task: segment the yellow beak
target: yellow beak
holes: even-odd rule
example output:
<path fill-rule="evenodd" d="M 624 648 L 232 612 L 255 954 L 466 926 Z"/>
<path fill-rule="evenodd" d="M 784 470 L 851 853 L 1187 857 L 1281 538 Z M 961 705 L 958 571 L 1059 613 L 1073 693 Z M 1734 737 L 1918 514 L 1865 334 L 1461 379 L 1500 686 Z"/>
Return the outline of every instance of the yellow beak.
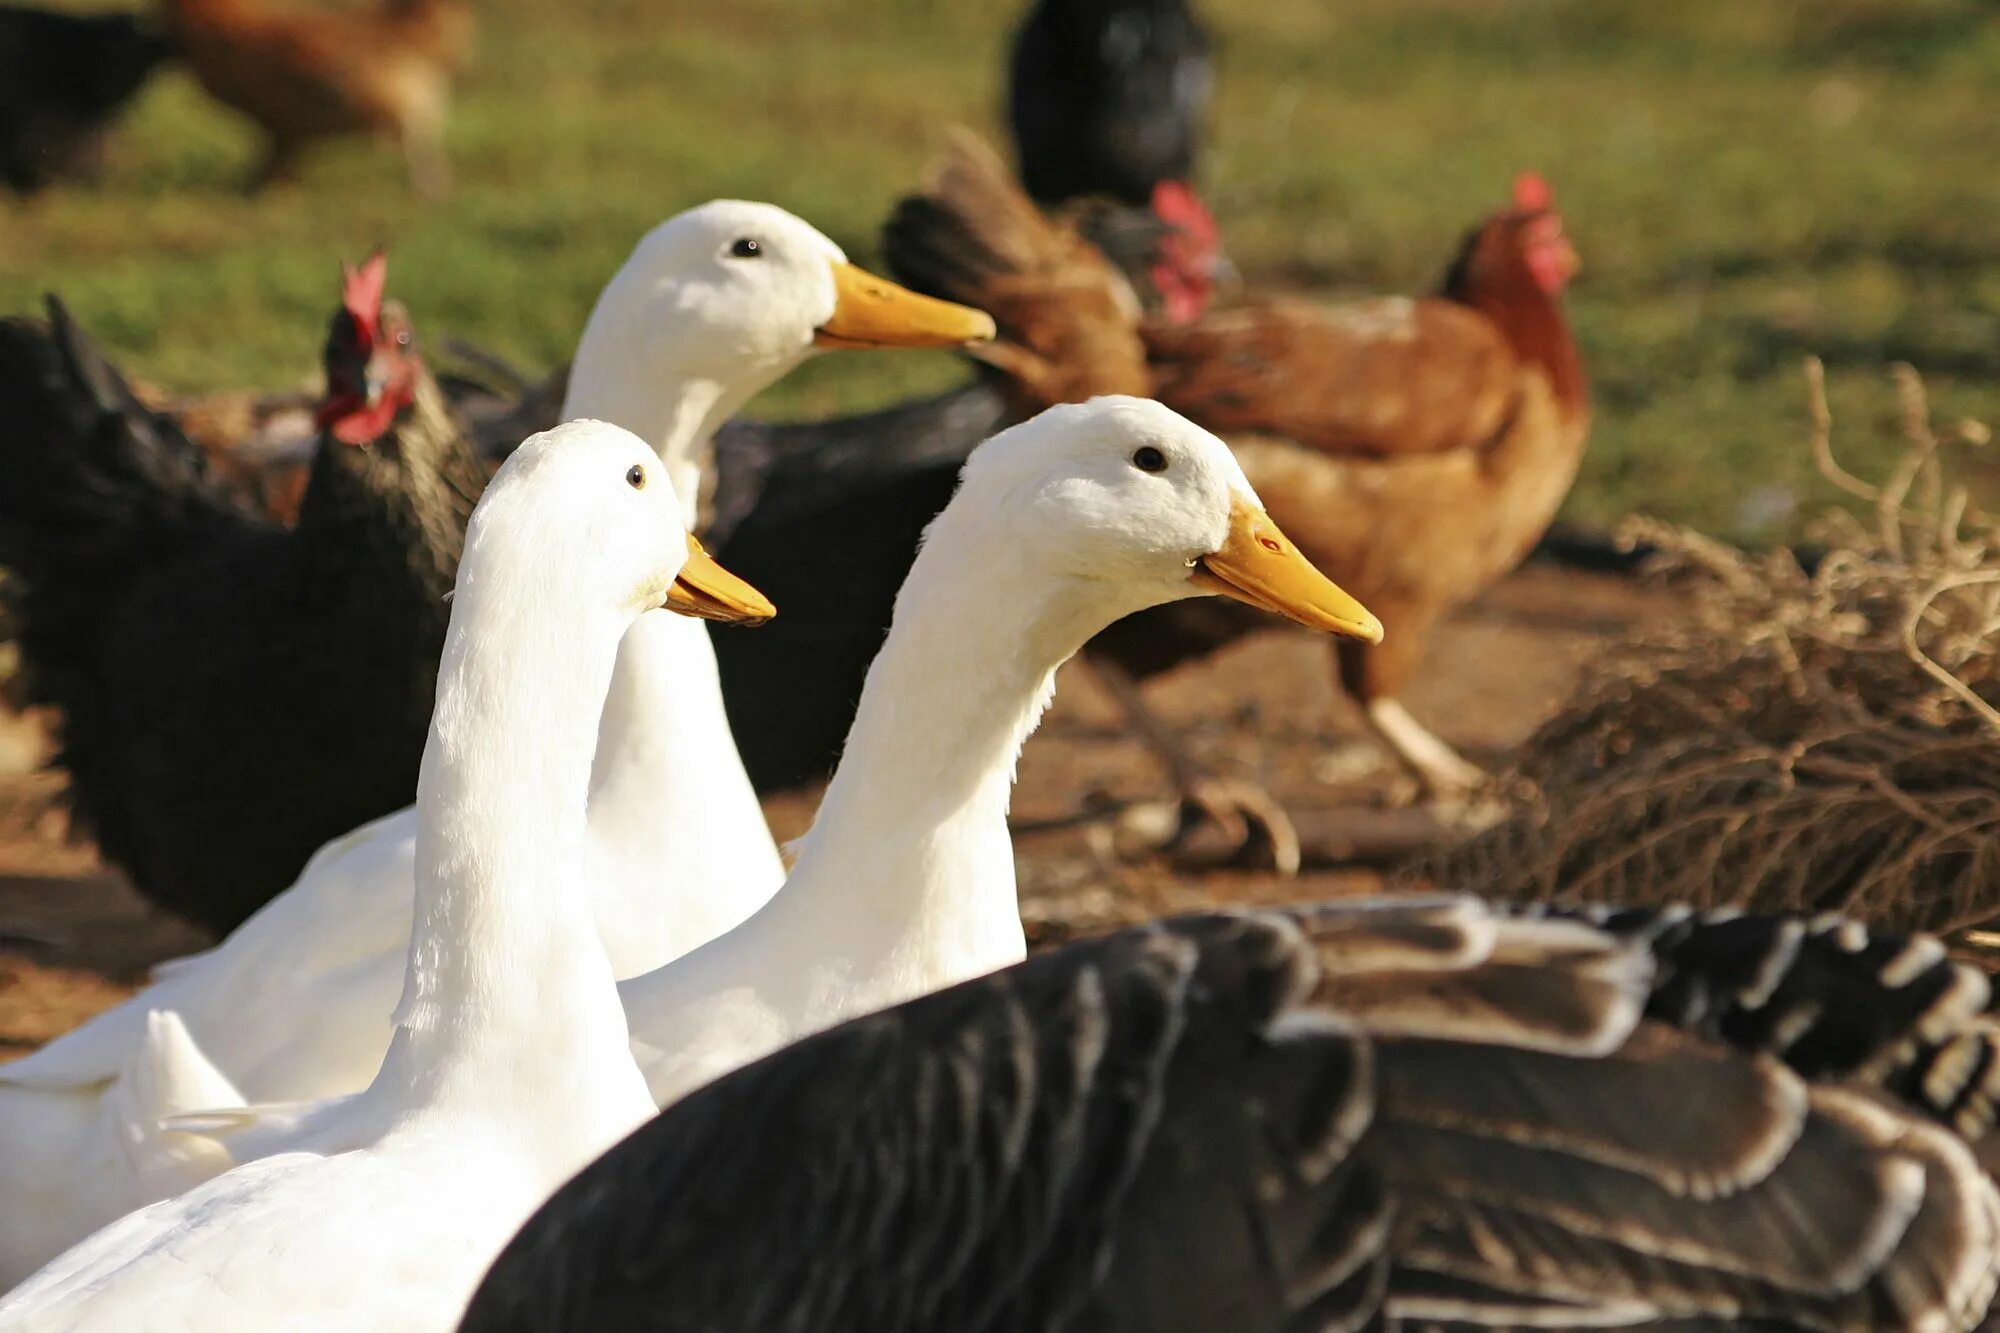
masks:
<path fill-rule="evenodd" d="M 1361 603 L 1324 576 L 1297 549 L 1266 513 L 1241 497 L 1232 503 L 1228 533 L 1221 549 L 1194 562 L 1191 579 L 1198 587 L 1285 617 L 1307 627 L 1379 643 L 1384 635 L 1381 623 Z"/>
<path fill-rule="evenodd" d="M 692 534 L 687 534 L 688 557 L 664 602 L 665 608 L 676 613 L 701 619 L 754 626 L 770 620 L 776 613 L 775 608 L 763 594 L 746 582 L 718 565 Z"/>
<path fill-rule="evenodd" d="M 816 331 L 815 344 L 828 348 L 949 347 L 993 339 L 996 331 L 993 319 L 982 311 L 916 293 L 845 262 L 831 264 L 837 300 L 833 315 Z"/>

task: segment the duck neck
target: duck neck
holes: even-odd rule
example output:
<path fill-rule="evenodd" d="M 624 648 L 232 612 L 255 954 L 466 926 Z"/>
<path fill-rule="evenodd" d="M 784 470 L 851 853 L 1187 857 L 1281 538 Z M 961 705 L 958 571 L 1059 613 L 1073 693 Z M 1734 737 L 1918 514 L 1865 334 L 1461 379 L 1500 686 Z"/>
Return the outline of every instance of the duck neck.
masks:
<path fill-rule="evenodd" d="M 700 481 L 711 464 L 708 455 L 715 432 L 751 398 L 762 385 L 733 383 L 708 375 L 662 373 L 658 362 L 665 359 L 615 332 L 615 320 L 593 317 L 578 345 L 562 410 L 562 419 L 593 418 L 622 426 L 642 438 L 667 466 L 690 529 L 697 525 Z"/>
<path fill-rule="evenodd" d="M 617 627 L 587 624 L 523 597 L 490 595 L 477 577 L 461 577 L 439 672 L 436 709 L 418 780 L 414 926 L 396 1036 L 375 1085 L 392 1091 L 399 1105 L 425 1107 L 462 1096 L 485 1106 L 557 1085 L 588 1098 L 590 1079 L 630 1074 L 626 1029 L 609 966 L 579 880 L 584 808 L 599 702 L 611 671 Z M 511 587 L 534 587 L 531 571 L 522 571 Z"/>
<path fill-rule="evenodd" d="M 1055 671 L 1105 620 L 1061 579 L 1040 578 L 1022 567 L 1023 551 L 969 521 L 963 507 L 935 524 L 897 600 L 890 635 L 868 674 L 843 756 L 781 896 L 781 917 L 824 938 L 840 939 L 888 962 L 884 982 L 899 992 L 941 984 L 1018 960 L 1023 951 L 1007 812 L 1018 754 L 1053 696 Z"/>
<path fill-rule="evenodd" d="M 598 914 L 620 974 L 649 969 L 713 933 L 737 922 L 783 881 L 783 866 L 729 729 L 713 647 L 702 622 L 660 611 L 645 614 L 625 635 L 603 707 L 588 799 L 594 845 L 618 852 L 620 864 L 600 876 Z M 694 526 L 700 483 L 712 434 L 756 389 L 696 375 L 664 380 L 630 358 L 630 349 L 592 324 L 581 343 L 564 408 L 565 418 L 590 417 L 621 425 L 646 441 L 668 467 L 690 528 Z M 665 880 L 672 896 L 652 895 L 642 902 L 620 888 L 637 872 Z M 694 848 L 676 830 L 702 829 L 711 842 Z M 696 938 L 674 933 L 691 920 Z M 672 908 L 696 905 L 693 917 Z"/>

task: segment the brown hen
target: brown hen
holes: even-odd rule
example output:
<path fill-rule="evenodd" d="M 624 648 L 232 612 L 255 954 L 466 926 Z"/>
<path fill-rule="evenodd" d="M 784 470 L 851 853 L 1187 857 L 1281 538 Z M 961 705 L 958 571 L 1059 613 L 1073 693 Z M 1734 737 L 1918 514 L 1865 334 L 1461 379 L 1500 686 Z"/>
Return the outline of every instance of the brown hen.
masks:
<path fill-rule="evenodd" d="M 1491 216 L 1468 237 L 1437 295 L 1419 299 L 1388 297 L 1340 307 L 1280 299 L 1215 313 L 1188 327 L 1149 322 L 1143 330 L 1157 398 L 1230 440 L 1253 483 L 1315 562 L 1366 602 L 1390 629 L 1384 643 L 1338 652 L 1339 677 L 1379 735 L 1437 792 L 1476 786 L 1481 775 L 1411 717 L 1395 699 L 1423 658 L 1434 625 L 1522 561 L 1552 521 L 1575 476 L 1587 433 L 1590 400 L 1581 362 L 1560 308 L 1560 294 L 1578 263 L 1540 178 L 1526 175 L 1516 182 L 1514 206 Z"/>
<path fill-rule="evenodd" d="M 368 133 L 391 137 L 401 146 L 413 186 L 431 196 L 448 189 L 449 175 L 442 138 L 452 76 L 463 64 L 471 42 L 472 18 L 465 0 L 388 0 L 373 12 L 274 13 L 252 0 L 164 0 L 169 34 L 206 92 L 259 124 L 266 137 L 265 157 L 248 184 L 253 189 L 291 174 L 303 149 L 322 139 Z"/>
<path fill-rule="evenodd" d="M 924 192 L 904 201 L 886 232 L 892 268 L 914 287 L 981 306 L 996 315 L 1002 338 L 973 353 L 1006 373 L 1020 413 L 1102 392 L 1147 391 L 1228 440 L 1271 513 L 1316 564 L 1370 607 L 1388 628 L 1383 645 L 1343 645 L 1337 673 L 1377 734 L 1436 793 L 1461 793 L 1482 775 L 1412 717 L 1396 698 L 1422 657 L 1434 624 L 1519 563 L 1550 523 L 1577 471 L 1590 413 L 1585 375 L 1559 303 L 1577 261 L 1539 177 L 1522 176 L 1511 204 L 1470 233 L 1436 295 L 1331 306 L 1287 298 L 1247 302 L 1181 326 L 1161 319 L 1121 326 L 1131 301 L 1074 300 L 1122 281 L 1070 226 L 1040 216 L 985 145 L 961 134 Z M 1086 650 L 1195 807 L 1240 834 L 1248 817 L 1272 835 L 1279 864 L 1295 863 L 1296 847 L 1280 812 L 1262 793 L 1205 779 L 1141 701 L 1136 682 L 1274 623 L 1250 610 L 1205 599 L 1157 608 L 1119 622 Z"/>

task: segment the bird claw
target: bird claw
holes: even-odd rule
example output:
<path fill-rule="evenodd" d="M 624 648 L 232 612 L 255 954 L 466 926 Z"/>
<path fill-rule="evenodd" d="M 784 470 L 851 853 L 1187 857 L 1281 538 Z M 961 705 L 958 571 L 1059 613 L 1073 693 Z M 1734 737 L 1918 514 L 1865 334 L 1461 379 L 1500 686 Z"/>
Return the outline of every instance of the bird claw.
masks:
<path fill-rule="evenodd" d="M 1168 846 L 1181 849 L 1197 838 L 1204 825 L 1217 834 L 1230 850 L 1228 858 L 1236 863 L 1269 869 L 1288 879 L 1298 873 L 1301 862 L 1300 842 L 1291 818 L 1277 800 L 1256 784 L 1205 777 L 1190 782 L 1181 793 L 1179 824 Z"/>

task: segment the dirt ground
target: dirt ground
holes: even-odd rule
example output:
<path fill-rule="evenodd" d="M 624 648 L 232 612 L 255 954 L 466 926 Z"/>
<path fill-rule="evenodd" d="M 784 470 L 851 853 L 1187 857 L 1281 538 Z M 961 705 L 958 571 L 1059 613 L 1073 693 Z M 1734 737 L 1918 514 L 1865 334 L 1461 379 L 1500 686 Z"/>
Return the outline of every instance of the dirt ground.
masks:
<path fill-rule="evenodd" d="M 1065 668 L 1054 708 L 1023 754 L 1014 806 L 1022 911 L 1032 939 L 1044 942 L 1141 916 L 1225 901 L 1277 901 L 1363 890 L 1378 882 L 1375 872 L 1348 859 L 1354 822 L 1395 824 L 1409 785 L 1360 731 L 1356 715 L 1332 690 L 1327 644 L 1303 634 L 1279 630 L 1150 684 L 1147 697 L 1213 774 L 1263 785 L 1295 816 L 1305 848 L 1305 869 L 1297 879 L 1219 865 L 1198 837 L 1182 855 L 1132 854 L 1145 814 L 1160 810 L 1165 780 L 1146 752 L 1125 730 L 1113 703 L 1083 666 Z M 30 1049 L 128 994 L 154 963 L 204 946 L 203 934 L 148 906 L 86 848 L 67 842 L 54 778 L 33 772 L 44 737 L 34 721 L 0 714 L 0 1060 Z M 1415 713 L 1476 760 L 1493 764 L 1558 706 L 1582 665 L 1609 640 L 1672 608 L 1671 597 L 1625 580 L 1537 566 L 1524 570 L 1448 625 L 1433 647 L 1430 667 L 1407 701 Z M 816 791 L 776 797 L 766 808 L 781 839 L 802 832 L 817 802 Z M 1122 818 L 1075 816 L 1135 804 Z"/>

